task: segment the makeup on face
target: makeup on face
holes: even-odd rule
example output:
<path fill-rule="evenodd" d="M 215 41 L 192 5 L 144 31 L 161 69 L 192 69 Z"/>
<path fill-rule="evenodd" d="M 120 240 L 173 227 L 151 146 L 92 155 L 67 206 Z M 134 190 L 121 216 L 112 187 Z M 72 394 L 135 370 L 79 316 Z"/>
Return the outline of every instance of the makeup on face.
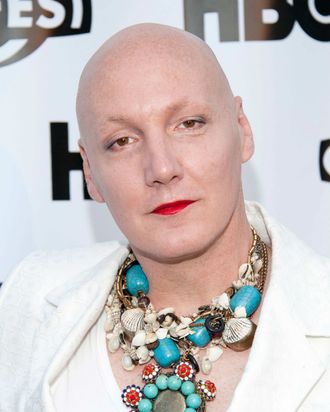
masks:
<path fill-rule="evenodd" d="M 196 202 L 192 200 L 180 200 L 178 201 L 163 204 L 155 208 L 151 213 L 163 215 L 172 215 L 178 213 L 184 209 L 192 203 Z"/>

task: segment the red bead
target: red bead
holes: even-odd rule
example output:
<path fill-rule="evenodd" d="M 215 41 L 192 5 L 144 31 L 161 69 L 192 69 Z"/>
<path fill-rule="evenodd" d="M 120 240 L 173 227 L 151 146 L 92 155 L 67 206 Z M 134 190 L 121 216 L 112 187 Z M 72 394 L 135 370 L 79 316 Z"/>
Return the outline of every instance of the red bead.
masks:
<path fill-rule="evenodd" d="M 142 377 L 143 381 L 148 382 L 153 382 L 156 378 L 160 372 L 161 368 L 158 365 L 150 363 L 145 366 L 142 372 Z"/>
<path fill-rule="evenodd" d="M 199 380 L 197 384 L 197 392 L 201 395 L 204 400 L 209 401 L 213 400 L 216 396 L 217 390 L 215 385 L 212 381 L 206 380 L 207 381 L 201 380 Z"/>
<path fill-rule="evenodd" d="M 215 393 L 216 393 L 216 387 L 214 383 L 208 380 L 206 382 L 205 380 L 205 385 L 210 392 Z"/>
<path fill-rule="evenodd" d="M 142 395 L 140 387 L 133 385 L 128 385 L 123 391 L 122 395 L 122 399 L 126 406 L 130 406 L 134 407 L 138 405 L 139 401 L 142 399 Z"/>
<path fill-rule="evenodd" d="M 174 373 L 182 380 L 187 380 L 193 378 L 195 371 L 192 365 L 188 362 L 180 362 L 175 368 Z"/>
<path fill-rule="evenodd" d="M 143 370 L 143 374 L 145 375 L 149 375 L 155 370 L 154 365 L 150 364 L 148 365 L 146 365 Z"/>

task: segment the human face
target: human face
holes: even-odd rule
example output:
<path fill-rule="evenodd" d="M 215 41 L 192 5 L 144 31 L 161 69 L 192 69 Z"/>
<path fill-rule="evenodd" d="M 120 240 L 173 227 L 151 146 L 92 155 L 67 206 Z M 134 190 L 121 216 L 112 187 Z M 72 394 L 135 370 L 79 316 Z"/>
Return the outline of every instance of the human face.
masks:
<path fill-rule="evenodd" d="M 241 163 L 252 155 L 250 130 L 239 99 L 234 100 L 214 72 L 210 73 L 203 67 L 194 68 L 178 60 L 168 62 L 128 65 L 102 77 L 102 86 L 91 97 L 87 119 L 90 137 L 85 143 L 81 140 L 81 151 L 84 161 L 84 170 L 90 194 L 96 201 L 105 201 L 117 224 L 128 239 L 131 246 L 139 254 L 161 262 L 175 262 L 196 256 L 204 252 L 218 241 L 236 210 L 241 199 Z M 159 205 L 188 199 L 191 203 L 175 213 L 165 215 L 153 212 Z"/>

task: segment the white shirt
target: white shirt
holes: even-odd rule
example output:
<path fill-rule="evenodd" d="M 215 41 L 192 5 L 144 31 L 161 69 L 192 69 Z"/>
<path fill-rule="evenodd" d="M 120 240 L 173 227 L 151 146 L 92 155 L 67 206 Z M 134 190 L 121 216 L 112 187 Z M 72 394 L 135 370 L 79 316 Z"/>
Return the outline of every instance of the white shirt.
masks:
<path fill-rule="evenodd" d="M 55 407 L 57 412 L 71 412 L 75 411 L 84 412 L 127 412 L 127 409 L 121 400 L 121 392 L 112 372 L 107 353 L 104 328 L 105 316 L 104 312 L 92 327 L 71 359 L 65 368 L 55 381 L 51 387 L 51 392 L 53 396 Z"/>

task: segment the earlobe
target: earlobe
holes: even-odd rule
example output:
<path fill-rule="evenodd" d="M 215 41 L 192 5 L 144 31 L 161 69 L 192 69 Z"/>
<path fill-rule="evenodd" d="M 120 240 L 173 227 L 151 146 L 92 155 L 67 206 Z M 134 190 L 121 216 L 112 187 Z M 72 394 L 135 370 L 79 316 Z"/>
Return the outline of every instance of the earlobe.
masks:
<path fill-rule="evenodd" d="M 86 183 L 88 191 L 89 194 L 92 199 L 100 203 L 104 203 L 104 199 L 103 197 L 95 185 L 91 171 L 90 164 L 87 155 L 86 151 L 80 138 L 78 142 L 80 154 L 82 158 L 83 162 L 83 170 Z"/>
<path fill-rule="evenodd" d="M 244 112 L 241 97 L 235 97 L 236 109 L 237 118 L 239 129 L 241 141 L 241 162 L 244 163 L 248 161 L 253 155 L 254 151 L 254 143 L 252 130 L 249 122 L 247 117 Z"/>

